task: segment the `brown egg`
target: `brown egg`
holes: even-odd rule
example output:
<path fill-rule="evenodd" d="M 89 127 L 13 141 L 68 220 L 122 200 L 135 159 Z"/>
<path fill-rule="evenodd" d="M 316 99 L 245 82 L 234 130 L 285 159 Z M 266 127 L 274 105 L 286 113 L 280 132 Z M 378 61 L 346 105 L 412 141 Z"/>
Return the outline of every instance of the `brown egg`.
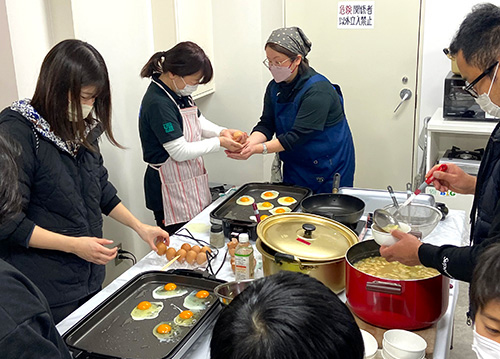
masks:
<path fill-rule="evenodd" d="M 201 249 L 200 246 L 196 245 L 195 245 L 191 247 L 191 250 L 193 250 L 197 253 L 199 253 Z"/>
<path fill-rule="evenodd" d="M 181 263 L 183 263 L 185 260 L 185 256 L 186 258 L 187 251 L 181 248 L 177 251 L 176 255 L 180 257 L 176 260 L 179 261 Z"/>
<path fill-rule="evenodd" d="M 162 242 L 160 242 L 156 244 L 157 250 L 157 254 L 160 256 L 164 255 L 167 249 L 167 246 Z"/>
<path fill-rule="evenodd" d="M 188 243 L 184 243 L 181 247 L 181 249 L 183 249 L 187 252 L 191 249 L 191 245 Z"/>
<path fill-rule="evenodd" d="M 212 252 L 210 248 L 208 246 L 204 246 L 201 248 L 201 252 L 207 253 L 206 252 L 212 253 L 210 252 Z"/>
<path fill-rule="evenodd" d="M 197 253 L 195 251 L 191 250 L 189 251 L 188 251 L 185 258 L 187 263 L 189 264 L 193 264 L 195 261 L 197 257 Z"/>
<path fill-rule="evenodd" d="M 206 262 L 207 260 L 207 256 L 205 252 L 201 252 L 197 254 L 196 261 L 198 264 L 202 264 Z"/>
<path fill-rule="evenodd" d="M 167 260 L 169 260 L 173 259 L 176 255 L 177 252 L 175 248 L 171 247 L 166 250 L 166 256 Z"/>

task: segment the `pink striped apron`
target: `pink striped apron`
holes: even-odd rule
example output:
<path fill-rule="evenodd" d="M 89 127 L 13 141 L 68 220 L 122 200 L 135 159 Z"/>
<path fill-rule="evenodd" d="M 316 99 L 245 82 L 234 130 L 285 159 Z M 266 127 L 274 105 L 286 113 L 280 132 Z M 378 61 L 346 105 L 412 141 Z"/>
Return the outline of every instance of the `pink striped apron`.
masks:
<path fill-rule="evenodd" d="M 170 157 L 160 166 L 159 170 L 162 186 L 162 196 L 165 222 L 165 226 L 178 223 L 186 222 L 192 219 L 211 203 L 211 196 L 208 181 L 208 175 L 204 166 L 203 158 L 200 156 L 194 159 L 178 162 L 174 160 Z M 183 134 L 187 142 L 194 142 L 202 140 L 202 131 L 198 116 L 197 106 L 182 109 L 178 107 L 183 120 Z M 161 86 L 155 82 L 161 88 L 162 88 L 172 101 L 177 105 L 175 101 L 169 93 Z"/>

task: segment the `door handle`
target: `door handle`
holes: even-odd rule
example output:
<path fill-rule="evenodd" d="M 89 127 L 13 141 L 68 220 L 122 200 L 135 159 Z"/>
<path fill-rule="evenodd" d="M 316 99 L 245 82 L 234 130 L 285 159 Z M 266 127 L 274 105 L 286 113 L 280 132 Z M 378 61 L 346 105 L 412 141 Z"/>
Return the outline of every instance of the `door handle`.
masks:
<path fill-rule="evenodd" d="M 403 103 L 403 102 L 408 100 L 411 98 L 412 94 L 411 90 L 405 88 L 401 90 L 400 95 L 401 100 L 400 102 L 394 111 L 395 114 L 397 111 Z"/>

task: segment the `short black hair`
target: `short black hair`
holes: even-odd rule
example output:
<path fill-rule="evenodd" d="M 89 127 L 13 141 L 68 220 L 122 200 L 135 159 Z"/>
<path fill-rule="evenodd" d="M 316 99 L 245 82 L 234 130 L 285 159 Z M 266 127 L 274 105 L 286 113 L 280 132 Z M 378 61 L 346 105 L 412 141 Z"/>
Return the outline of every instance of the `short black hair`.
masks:
<path fill-rule="evenodd" d="M 345 304 L 327 287 L 317 280 L 304 274 L 287 271 L 281 271 L 276 274 L 256 280 L 232 301 L 229 306 L 222 311 L 214 327 L 211 342 L 211 359 L 306 359 L 310 358 L 323 359 L 363 359 L 364 347 L 362 336 L 353 316 Z"/>
<path fill-rule="evenodd" d="M 18 169 L 16 161 L 20 154 L 20 146 L 14 140 L 7 137 L 3 134 L 0 134 L 0 225 L 8 221 L 13 216 L 21 211 L 21 197 L 18 190 Z"/>
<path fill-rule="evenodd" d="M 450 45 L 449 49 L 452 56 L 456 56 L 461 49 L 465 60 L 468 64 L 483 70 L 489 67 L 497 61 L 500 55 L 500 8 L 490 3 L 484 3 L 473 7 L 471 13 L 469 13 L 461 24 Z"/>
<path fill-rule="evenodd" d="M 474 322 L 477 313 L 481 310 L 491 301 L 495 300 L 500 302 L 500 243 L 495 243 L 488 246 L 480 256 L 474 270 L 470 290 L 470 298 L 471 318 Z"/>
<path fill-rule="evenodd" d="M 201 71 L 202 77 L 200 84 L 206 84 L 213 78 L 213 68 L 208 57 L 200 46 L 193 42 L 189 41 L 179 43 L 167 51 L 163 51 L 155 53 L 142 68 L 140 75 L 143 78 L 150 77 L 156 73 L 164 73 L 169 72 L 180 77 L 191 75 Z"/>

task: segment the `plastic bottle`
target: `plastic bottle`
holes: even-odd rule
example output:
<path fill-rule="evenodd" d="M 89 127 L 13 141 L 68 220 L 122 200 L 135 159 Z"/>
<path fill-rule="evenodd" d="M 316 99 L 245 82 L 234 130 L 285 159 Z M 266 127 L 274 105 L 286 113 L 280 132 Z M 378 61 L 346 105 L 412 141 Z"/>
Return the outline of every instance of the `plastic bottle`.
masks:
<path fill-rule="evenodd" d="M 239 235 L 239 243 L 236 247 L 235 252 L 235 279 L 237 280 L 254 279 L 254 261 L 253 248 L 249 241 L 248 234 L 244 233 Z"/>
<path fill-rule="evenodd" d="M 218 224 L 214 224 L 211 226 L 210 235 L 210 244 L 217 248 L 223 248 L 225 243 L 223 229 L 222 225 Z"/>

